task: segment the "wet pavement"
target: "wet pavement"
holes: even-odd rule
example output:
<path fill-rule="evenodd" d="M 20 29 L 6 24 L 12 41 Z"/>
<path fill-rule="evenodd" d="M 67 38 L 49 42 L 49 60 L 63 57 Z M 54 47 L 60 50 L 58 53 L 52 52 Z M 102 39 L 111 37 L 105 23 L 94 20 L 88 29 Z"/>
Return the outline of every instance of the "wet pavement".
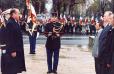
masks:
<path fill-rule="evenodd" d="M 58 74 L 95 74 L 94 68 L 94 64 L 93 57 L 92 58 L 91 53 L 89 49 L 85 47 L 79 47 L 76 45 L 62 45 L 60 54 L 60 58 L 58 70 Z M 36 49 L 37 53 L 36 51 L 37 54 L 36 55 L 32 55 L 28 54 L 29 52 L 29 44 L 25 44 L 25 50 L 26 54 L 25 52 L 26 61 L 27 71 L 26 73 L 21 73 L 24 74 L 46 74 L 47 70 L 47 69 L 46 55 L 45 46 L 41 44 L 37 44 L 37 51 Z"/>
<path fill-rule="evenodd" d="M 91 51 L 89 50 L 87 44 L 88 46 L 88 36 L 65 36 L 63 37 L 62 38 L 62 45 L 60 53 L 60 59 L 58 69 L 58 74 L 95 74 L 94 67 L 94 61 L 92 56 L 91 55 Z M 26 36 L 24 36 L 24 40 L 25 54 L 26 62 L 27 72 L 23 72 L 22 74 L 46 74 L 47 70 L 46 54 L 45 45 L 46 38 L 44 36 L 40 36 L 37 40 L 36 51 L 36 55 L 30 55 L 29 52 L 29 46 L 28 37 Z M 63 41 L 65 40 L 66 42 Z"/>

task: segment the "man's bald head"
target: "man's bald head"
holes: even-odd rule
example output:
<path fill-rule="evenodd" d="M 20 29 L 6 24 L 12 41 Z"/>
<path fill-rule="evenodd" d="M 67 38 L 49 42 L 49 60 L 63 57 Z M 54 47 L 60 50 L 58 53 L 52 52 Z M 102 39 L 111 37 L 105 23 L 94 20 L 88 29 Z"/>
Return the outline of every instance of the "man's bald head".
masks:
<path fill-rule="evenodd" d="M 104 16 L 110 16 L 112 13 L 113 15 L 112 11 L 106 11 L 104 14 Z"/>
<path fill-rule="evenodd" d="M 19 9 L 15 8 L 10 11 L 10 16 L 16 20 L 19 20 L 19 12 L 20 14 Z"/>

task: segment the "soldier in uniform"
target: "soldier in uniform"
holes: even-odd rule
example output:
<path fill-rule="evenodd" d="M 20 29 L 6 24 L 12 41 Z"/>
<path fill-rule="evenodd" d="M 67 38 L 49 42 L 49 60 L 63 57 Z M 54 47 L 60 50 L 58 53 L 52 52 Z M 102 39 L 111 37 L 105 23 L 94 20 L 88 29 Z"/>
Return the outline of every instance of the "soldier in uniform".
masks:
<path fill-rule="evenodd" d="M 6 48 L 6 29 L 2 16 L 0 15 L 0 47 L 2 56 L 1 57 L 1 68 L 2 74 L 4 74 L 2 70 L 3 70 L 2 65 L 3 67 L 3 58 L 4 60 L 3 54 Z M 1 15 L 2 12 L 0 12 Z"/>
<path fill-rule="evenodd" d="M 4 49 L 5 45 L 6 47 L 5 40 L 5 36 L 6 30 L 5 25 L 3 19 L 1 15 L 2 11 L 0 9 L 0 49 Z"/>
<path fill-rule="evenodd" d="M 57 22 L 57 14 L 56 13 L 52 13 L 52 15 L 51 22 L 47 24 L 46 23 L 45 30 L 45 34 L 47 38 L 46 44 L 47 58 L 48 70 L 47 74 L 48 74 L 52 73 L 57 74 L 57 70 L 59 59 L 59 55 L 61 44 L 60 38 L 61 34 L 60 31 L 61 33 L 62 28 L 61 24 Z M 59 31 L 54 31 L 58 28 L 56 27 L 59 27 Z M 54 61 L 51 60 L 54 58 Z"/>
<path fill-rule="evenodd" d="M 4 54 L 6 47 L 6 27 L 2 24 L 1 23 L 0 32 L 0 47 L 2 56 L 1 57 L 1 68 L 2 74 L 6 74 L 4 72 L 5 69 L 3 61 L 4 62 L 5 62 L 4 59 Z M 4 67 L 4 68 L 3 69 L 3 67 Z"/>
<path fill-rule="evenodd" d="M 30 54 L 35 54 L 36 50 L 35 52 L 36 46 L 36 41 L 38 29 L 38 23 L 34 25 L 36 25 L 33 31 L 32 33 L 32 31 L 34 23 L 35 22 L 37 22 L 35 17 L 34 16 L 32 21 L 31 19 L 29 24 L 28 22 L 29 27 L 29 31 L 30 33 L 31 31 L 31 35 L 29 32 L 29 37 L 30 47 Z"/>

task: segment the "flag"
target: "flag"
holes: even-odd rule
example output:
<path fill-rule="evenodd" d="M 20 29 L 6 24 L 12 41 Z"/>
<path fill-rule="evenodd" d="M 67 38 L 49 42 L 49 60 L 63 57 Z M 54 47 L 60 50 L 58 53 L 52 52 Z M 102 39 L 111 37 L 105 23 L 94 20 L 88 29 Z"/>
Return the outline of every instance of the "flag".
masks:
<path fill-rule="evenodd" d="M 88 22 L 88 18 L 85 18 L 85 24 L 89 23 Z"/>
<path fill-rule="evenodd" d="M 91 24 L 94 24 L 95 22 L 94 16 L 92 16 L 91 20 Z"/>
<path fill-rule="evenodd" d="M 31 19 L 32 21 L 33 22 L 34 22 L 33 19 L 36 18 L 36 12 L 34 6 L 33 6 L 31 2 L 30 4 L 30 0 L 26 0 L 26 4 L 28 11 L 28 20 Z"/>
<path fill-rule="evenodd" d="M 37 17 L 36 12 L 34 6 L 33 7 L 32 3 L 30 3 L 30 0 L 26 0 L 26 4 L 28 12 L 27 22 L 28 24 L 31 20 L 33 23 L 32 29 L 30 33 L 32 36 L 32 34 L 34 30 L 37 25 L 36 20 L 37 22 L 36 15 Z"/>
<path fill-rule="evenodd" d="M 63 17 L 65 19 L 65 23 L 67 23 L 68 22 L 65 14 Z"/>
<path fill-rule="evenodd" d="M 81 25 L 83 21 L 83 17 L 80 16 L 79 22 Z"/>
<path fill-rule="evenodd" d="M 30 0 L 26 0 L 26 6 L 29 6 L 30 4 Z"/>

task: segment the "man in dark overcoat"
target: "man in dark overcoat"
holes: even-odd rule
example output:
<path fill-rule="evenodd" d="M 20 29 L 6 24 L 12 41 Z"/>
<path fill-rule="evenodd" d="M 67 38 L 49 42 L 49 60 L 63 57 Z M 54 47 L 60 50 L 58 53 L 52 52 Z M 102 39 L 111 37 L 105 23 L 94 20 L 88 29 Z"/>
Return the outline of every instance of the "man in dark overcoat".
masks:
<path fill-rule="evenodd" d="M 110 21 L 111 26 L 112 24 L 112 28 L 108 33 L 107 38 L 107 42 L 106 47 L 107 51 L 105 51 L 106 57 L 108 58 L 105 59 L 107 63 L 107 66 L 111 68 L 110 72 L 111 70 L 111 73 L 109 74 L 114 74 L 114 14 L 112 14 Z"/>
<path fill-rule="evenodd" d="M 10 17 L 7 24 L 6 25 L 5 40 L 6 47 L 2 49 L 2 53 L 1 64 L 1 68 L 2 74 L 13 74 L 22 73 L 22 71 L 26 71 L 25 62 L 24 54 L 23 39 L 19 23 L 18 24 L 19 16 L 19 10 L 17 9 L 12 9 L 10 12 Z"/>
<path fill-rule="evenodd" d="M 98 57 L 100 61 L 101 65 L 100 69 L 101 73 L 102 74 L 110 74 L 110 69 L 107 65 L 107 61 L 105 60 L 109 57 L 106 56 L 107 49 L 105 48 L 107 47 L 106 44 L 108 45 L 107 42 L 107 36 L 109 32 L 112 28 L 112 26 L 110 24 L 109 19 L 112 13 L 111 11 L 106 11 L 104 14 L 104 19 L 103 17 L 104 25 L 103 23 L 104 28 L 102 32 L 101 33 L 100 37 L 99 38 L 99 56 Z"/>

